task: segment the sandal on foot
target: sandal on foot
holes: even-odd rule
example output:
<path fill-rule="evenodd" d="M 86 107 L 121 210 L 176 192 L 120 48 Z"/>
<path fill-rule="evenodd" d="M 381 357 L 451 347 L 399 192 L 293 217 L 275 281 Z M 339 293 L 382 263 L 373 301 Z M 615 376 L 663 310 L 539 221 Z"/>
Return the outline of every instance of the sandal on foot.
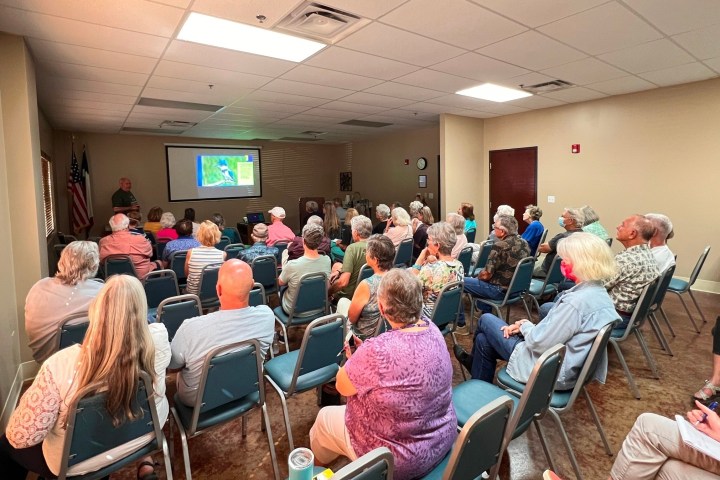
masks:
<path fill-rule="evenodd" d="M 716 396 L 720 395 L 720 387 L 713 384 L 707 379 L 705 385 L 698 391 L 694 394 L 694 398 L 699 401 L 704 402 Z M 711 392 L 708 396 L 707 392 Z"/>
<path fill-rule="evenodd" d="M 155 467 L 159 466 L 158 462 L 142 461 L 138 466 L 137 480 L 157 480 L 157 476 L 155 472 Z M 140 471 L 144 466 L 149 466 L 154 470 L 141 476 Z"/>

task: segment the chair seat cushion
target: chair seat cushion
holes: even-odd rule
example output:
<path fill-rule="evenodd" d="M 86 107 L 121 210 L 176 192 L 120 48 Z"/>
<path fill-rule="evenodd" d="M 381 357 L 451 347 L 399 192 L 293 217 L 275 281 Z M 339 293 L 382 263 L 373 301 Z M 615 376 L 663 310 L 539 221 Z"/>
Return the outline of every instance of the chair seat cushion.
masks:
<path fill-rule="evenodd" d="M 504 395 L 511 397 L 514 403 L 513 411 L 517 407 L 519 400 L 515 397 L 496 385 L 480 380 L 470 379 L 454 387 L 452 393 L 452 399 L 458 421 L 458 426 L 463 427 L 473 414 L 492 401 Z"/>
<path fill-rule="evenodd" d="M 196 430 L 199 431 L 227 421 L 237 417 L 257 406 L 259 401 L 259 392 L 254 392 L 242 398 L 200 414 Z M 189 428 L 192 420 L 193 408 L 185 405 L 181 402 L 177 393 L 174 397 L 174 406 L 185 429 Z"/>
<path fill-rule="evenodd" d="M 424 476 L 421 478 L 424 480 L 438 480 L 442 479 L 444 473 L 448 465 L 450 457 L 452 453 L 452 448 L 439 464 Z"/>
<path fill-rule="evenodd" d="M 536 297 L 541 296 L 548 295 L 557 291 L 556 286 L 549 284 L 548 283 L 543 290 L 544 280 L 532 279 L 530 287 L 528 291 L 531 295 Z"/>
<path fill-rule="evenodd" d="M 297 325 L 307 324 L 316 319 L 321 317 L 325 315 L 325 312 L 322 311 L 308 316 L 297 316 L 293 317 L 292 324 Z M 285 313 L 281 306 L 279 306 L 274 308 L 273 312 L 278 320 L 287 326 L 289 321 L 289 315 Z"/>
<path fill-rule="evenodd" d="M 674 277 L 670 281 L 668 288 L 670 290 L 680 292 L 684 292 L 689 287 L 689 283 L 687 281 Z"/>
<path fill-rule="evenodd" d="M 271 378 L 284 392 L 288 391 L 290 387 L 297 362 L 299 350 L 295 350 L 276 357 L 265 363 L 265 374 Z M 328 382 L 335 377 L 339 369 L 338 364 L 333 364 L 305 374 L 300 374 L 297 380 L 295 390 L 299 392 L 310 389 Z"/>
<path fill-rule="evenodd" d="M 500 386 L 522 393 L 525 387 L 525 384 L 514 379 L 508 373 L 506 367 L 504 367 L 497 373 L 497 381 Z M 552 396 L 550 406 L 553 408 L 564 408 L 569 402 L 573 389 L 568 390 L 555 390 Z"/>

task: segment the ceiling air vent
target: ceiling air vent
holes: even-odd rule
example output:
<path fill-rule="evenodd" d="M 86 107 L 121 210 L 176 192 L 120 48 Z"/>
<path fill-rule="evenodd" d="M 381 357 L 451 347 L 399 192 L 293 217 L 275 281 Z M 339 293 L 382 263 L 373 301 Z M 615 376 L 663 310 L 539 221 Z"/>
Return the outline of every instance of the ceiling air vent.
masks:
<path fill-rule="evenodd" d="M 321 140 L 317 138 L 295 137 L 290 136 L 288 137 L 283 137 L 276 140 L 274 141 L 295 142 L 313 142 Z"/>
<path fill-rule="evenodd" d="M 378 128 L 393 125 L 392 123 L 379 122 L 360 120 L 355 119 L 341 122 L 340 124 L 353 126 L 368 127 Z"/>
<path fill-rule="evenodd" d="M 308 37 L 330 43 L 337 41 L 370 22 L 354 14 L 314 2 L 305 2 L 278 23 L 278 28 Z"/>
<path fill-rule="evenodd" d="M 159 125 L 161 129 L 162 128 L 180 129 L 184 130 L 193 127 L 198 124 L 196 122 L 182 121 L 177 121 L 165 120 Z"/>
<path fill-rule="evenodd" d="M 547 93 L 569 88 L 576 86 L 569 82 L 562 80 L 556 79 L 558 80 L 554 80 L 533 85 L 520 85 L 520 88 L 526 91 L 530 92 L 534 94 L 538 94 Z"/>
<path fill-rule="evenodd" d="M 181 130 L 169 130 L 157 128 L 152 128 L 130 127 L 124 127 L 120 130 L 123 132 L 136 133 L 146 133 L 168 135 L 179 135 L 184 132 Z"/>

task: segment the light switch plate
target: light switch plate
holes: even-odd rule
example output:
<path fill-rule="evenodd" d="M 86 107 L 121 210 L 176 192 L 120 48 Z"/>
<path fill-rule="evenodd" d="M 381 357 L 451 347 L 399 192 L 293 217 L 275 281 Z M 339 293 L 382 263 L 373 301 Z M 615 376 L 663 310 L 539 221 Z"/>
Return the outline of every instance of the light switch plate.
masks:
<path fill-rule="evenodd" d="M 547 202 L 550 203 L 555 203 L 555 196 L 548 196 L 547 198 Z"/>

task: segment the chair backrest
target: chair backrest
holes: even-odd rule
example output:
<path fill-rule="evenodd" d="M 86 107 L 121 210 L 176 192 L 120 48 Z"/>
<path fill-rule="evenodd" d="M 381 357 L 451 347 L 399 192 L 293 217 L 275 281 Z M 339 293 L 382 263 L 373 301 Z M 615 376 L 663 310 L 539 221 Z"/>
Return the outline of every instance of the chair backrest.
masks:
<path fill-rule="evenodd" d="M 545 228 L 538 243 L 538 249 L 537 247 L 534 254 L 534 258 L 537 259 L 541 253 L 539 250 L 539 246 L 544 243 L 547 237 L 549 230 Z"/>
<path fill-rule="evenodd" d="M 157 308 L 160 303 L 166 299 L 180 294 L 176 275 L 174 271 L 170 269 L 163 269 L 149 272 L 143 280 L 143 284 L 147 300 L 148 308 Z"/>
<path fill-rule="evenodd" d="M 609 237 L 606 240 L 606 244 L 607 242 L 608 246 L 612 247 L 613 239 L 612 237 Z"/>
<path fill-rule="evenodd" d="M 231 240 L 229 237 L 225 236 L 221 236 L 221 238 L 219 242 L 215 245 L 215 248 L 224 251 L 227 246 L 231 244 Z"/>
<path fill-rule="evenodd" d="M 156 244 L 156 239 L 154 234 L 150 231 L 144 231 L 144 235 L 152 245 Z"/>
<path fill-rule="evenodd" d="M 480 252 L 475 267 L 476 269 L 480 269 L 484 268 L 486 264 L 494 242 L 486 240 L 487 241 L 482 242 L 480 246 Z"/>
<path fill-rule="evenodd" d="M 450 323 L 454 323 L 457 319 L 461 306 L 461 302 L 463 290 L 463 280 L 447 283 L 440 292 L 434 306 L 431 319 L 436 325 L 441 330 Z"/>
<path fill-rule="evenodd" d="M 252 394 L 257 394 L 257 406 L 265 403 L 264 388 L 262 380 L 263 359 L 262 350 L 257 340 L 252 339 L 245 341 L 217 347 L 206 354 L 203 364 L 196 402 L 193 408 L 193 412 L 188 434 L 192 436 L 196 433 L 200 414 L 222 407 L 247 397 Z"/>
<path fill-rule="evenodd" d="M 53 247 L 56 256 L 56 260 L 60 261 L 59 260 L 62 252 L 67 245 L 65 244 L 55 244 Z"/>
<path fill-rule="evenodd" d="M 339 363 L 342 357 L 338 357 L 338 352 L 343 348 L 345 332 L 345 316 L 338 314 L 333 314 L 324 316 L 313 321 L 307 326 L 304 333 L 291 383 L 288 392 L 288 396 L 293 393 L 299 376 L 309 374 L 322 369 L 339 368 Z"/>
<path fill-rule="evenodd" d="M 106 393 L 96 394 L 94 386 L 87 386 L 80 390 L 69 407 L 66 433 L 60 467 L 59 478 L 65 478 L 67 471 L 70 467 L 148 434 L 154 434 L 150 444 L 140 448 L 150 447 L 150 451 L 158 449 L 160 439 L 164 439 L 153 396 L 153 385 L 147 372 L 140 372 L 137 391 L 132 404 L 133 410 L 143 413 L 136 420 L 126 420 L 118 426 L 112 425 L 112 417 L 106 409 Z M 128 462 L 119 461 L 118 468 Z"/>
<path fill-rule="evenodd" d="M 265 289 L 261 283 L 255 282 L 250 292 L 249 297 L 249 305 L 252 306 L 267 305 L 267 299 Z"/>
<path fill-rule="evenodd" d="M 118 274 L 125 274 L 137 277 L 137 273 L 131 258 L 127 255 L 109 255 L 104 260 L 104 270 L 106 278 Z"/>
<path fill-rule="evenodd" d="M 277 247 L 276 261 L 279 265 L 282 259 L 282 253 L 288 248 L 289 242 L 283 241 L 279 241 L 281 242 L 277 242 L 273 245 L 276 249 Z"/>
<path fill-rule="evenodd" d="M 553 259 L 549 270 L 543 282 L 543 286 L 540 290 L 540 294 L 541 296 L 545 294 L 545 290 L 548 285 L 558 285 L 565 280 L 565 278 L 561 270 L 561 264 L 562 258 L 557 254 Z"/>
<path fill-rule="evenodd" d="M 374 273 L 373 269 L 368 265 L 367 264 L 363 264 L 359 272 L 358 276 L 357 285 L 358 285 L 364 280 L 371 277 Z"/>
<path fill-rule="evenodd" d="M 532 274 L 535 261 L 534 257 L 525 257 L 519 261 L 507 290 L 506 299 L 511 298 L 525 292 L 529 289 L 532 279 Z"/>
<path fill-rule="evenodd" d="M 64 244 L 66 244 L 66 245 L 74 241 L 76 241 L 78 240 L 75 236 L 66 234 L 60 234 L 59 232 L 59 237 L 61 237 Z"/>
<path fill-rule="evenodd" d="M 216 289 L 218 281 L 219 270 L 222 265 L 222 262 L 205 265 L 202 269 L 198 289 L 199 297 L 204 308 L 206 308 L 219 305 L 219 300 Z"/>
<path fill-rule="evenodd" d="M 274 291 L 277 287 L 277 260 L 275 256 L 271 255 L 264 255 L 253 258 L 251 265 L 254 280 L 260 283 L 268 290 Z"/>
<path fill-rule="evenodd" d="M 179 251 L 171 252 L 169 259 L 169 264 L 170 268 L 176 273 L 177 279 L 179 284 L 183 285 L 186 283 L 187 279 L 185 272 L 185 266 L 187 255 L 187 250 L 183 250 Z"/>
<path fill-rule="evenodd" d="M 392 480 L 394 471 L 394 458 L 390 450 L 386 447 L 380 447 L 371 451 L 347 465 L 343 467 L 332 476 L 332 480 Z"/>
<path fill-rule="evenodd" d="M 640 328 L 644 323 L 648 315 L 656 293 L 659 284 L 660 278 L 658 277 L 644 287 L 634 309 L 623 337 L 623 339 L 628 336 L 631 331 L 636 328 Z"/>
<path fill-rule="evenodd" d="M 401 241 L 397 247 L 394 262 L 394 267 L 404 267 L 409 266 L 412 256 L 412 249 L 413 241 L 412 237 Z"/>
<path fill-rule="evenodd" d="M 226 245 L 224 249 L 227 255 L 226 259 L 237 258 L 240 252 L 242 252 L 245 248 L 244 244 L 240 243 L 235 243 L 237 244 L 232 244 Z"/>
<path fill-rule="evenodd" d="M 709 253 L 711 247 L 709 245 L 705 247 L 703 252 L 700 256 L 689 278 L 688 284 L 691 286 L 695 283 L 700 272 Z"/>
<path fill-rule="evenodd" d="M 156 257 L 156 259 L 161 260 L 162 260 L 163 255 L 167 242 L 163 242 L 157 241 L 154 246 Z"/>
<path fill-rule="evenodd" d="M 468 245 L 462 249 L 458 255 L 457 260 L 462 264 L 464 271 L 464 275 L 466 276 L 470 275 L 470 268 L 472 259 L 473 251 L 473 247 Z"/>
<path fill-rule="evenodd" d="M 163 323 L 167 328 L 169 340 L 172 340 L 178 329 L 184 320 L 202 315 L 201 304 L 200 298 L 196 295 L 188 294 L 168 298 L 162 301 L 157 309 L 157 322 Z"/>
<path fill-rule="evenodd" d="M 468 243 L 475 243 L 476 232 L 476 228 L 469 228 L 465 233 Z"/>
<path fill-rule="evenodd" d="M 290 319 L 287 326 L 289 326 L 294 316 L 307 316 L 313 314 L 322 312 L 329 313 L 329 305 L 327 291 L 328 280 L 325 274 L 320 272 L 303 274 L 299 281 L 298 289 L 289 313 Z"/>
<path fill-rule="evenodd" d="M 484 406 L 470 417 L 463 427 L 453 446 L 447 466 L 443 474 L 443 480 L 473 480 L 481 477 L 483 472 L 495 470 L 501 459 L 503 451 L 503 441 L 506 435 L 508 423 L 512 413 L 513 402 L 509 396 L 503 395 Z"/>
<path fill-rule="evenodd" d="M 675 268 L 676 270 L 676 265 L 670 265 L 666 270 L 662 272 L 659 280 L 654 299 L 649 309 L 654 312 L 656 310 L 662 305 L 670 283 L 674 274 Z"/>
<path fill-rule="evenodd" d="M 71 315 L 62 320 L 58 330 L 58 345 L 56 351 L 63 349 L 75 344 L 82 344 L 87 330 L 89 326 L 89 321 L 87 312 Z"/>

